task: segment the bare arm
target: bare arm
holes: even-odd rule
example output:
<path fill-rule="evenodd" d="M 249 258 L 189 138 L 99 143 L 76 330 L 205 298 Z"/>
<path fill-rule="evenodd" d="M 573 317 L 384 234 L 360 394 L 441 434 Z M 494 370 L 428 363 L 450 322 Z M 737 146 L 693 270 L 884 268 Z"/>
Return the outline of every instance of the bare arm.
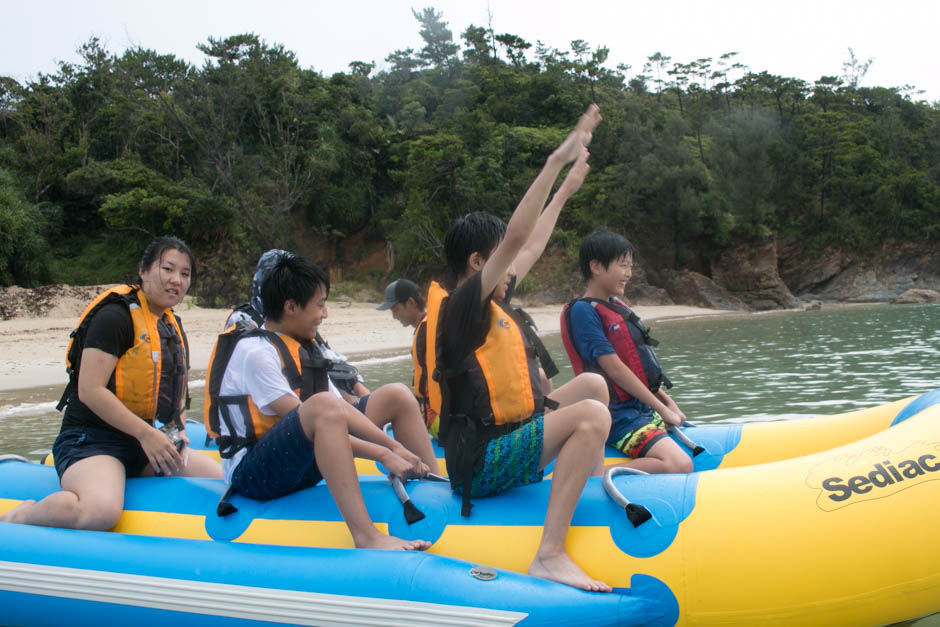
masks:
<path fill-rule="evenodd" d="M 555 180 L 563 167 L 587 152 L 586 146 L 590 143 L 593 130 L 601 120 L 598 107 L 592 104 L 582 116 L 575 128 L 549 157 L 539 174 L 531 185 L 513 213 L 507 226 L 505 237 L 486 261 L 481 272 L 481 302 L 485 300 L 494 289 L 513 263 L 523 246 L 529 241 Z"/>
<path fill-rule="evenodd" d="M 561 210 L 567 201 L 581 186 L 590 168 L 587 162 L 588 152 L 583 152 L 572 167 L 562 184 L 538 219 L 536 226 L 528 240 L 515 259 L 516 281 L 521 282 L 531 269 L 542 254 L 554 228 Z"/>
<path fill-rule="evenodd" d="M 676 411 L 668 406 L 660 397 L 650 391 L 643 383 L 615 353 L 611 353 L 597 357 L 597 362 L 606 375 L 625 391 L 658 412 L 666 423 L 678 425 L 682 424 L 682 419 Z"/>
<path fill-rule="evenodd" d="M 384 446 L 366 441 L 356 437 L 349 436 L 354 457 L 372 460 L 382 464 L 390 473 L 399 477 L 404 480 L 414 477 L 423 477 L 431 470 L 421 460 L 416 458 L 413 462 Z"/>
<path fill-rule="evenodd" d="M 118 362 L 118 357 L 96 348 L 85 348 L 82 354 L 78 385 L 78 399 L 106 423 L 133 437 L 139 441 L 153 469 L 166 474 L 172 474 L 178 471 L 182 464 L 182 458 L 175 447 L 165 435 L 129 410 L 114 393 L 107 388 L 107 384 Z"/>

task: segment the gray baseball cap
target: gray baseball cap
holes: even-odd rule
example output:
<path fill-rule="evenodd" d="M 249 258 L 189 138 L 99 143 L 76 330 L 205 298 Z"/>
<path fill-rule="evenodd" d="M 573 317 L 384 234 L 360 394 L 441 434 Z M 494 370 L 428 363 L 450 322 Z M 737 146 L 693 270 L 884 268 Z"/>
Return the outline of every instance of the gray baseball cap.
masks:
<path fill-rule="evenodd" d="M 418 286 L 409 280 L 405 279 L 399 279 L 389 284 L 385 289 L 384 300 L 377 308 L 377 310 L 387 310 L 391 308 L 396 304 L 405 302 L 410 298 L 414 298 L 417 303 L 421 298 L 421 293 Z"/>

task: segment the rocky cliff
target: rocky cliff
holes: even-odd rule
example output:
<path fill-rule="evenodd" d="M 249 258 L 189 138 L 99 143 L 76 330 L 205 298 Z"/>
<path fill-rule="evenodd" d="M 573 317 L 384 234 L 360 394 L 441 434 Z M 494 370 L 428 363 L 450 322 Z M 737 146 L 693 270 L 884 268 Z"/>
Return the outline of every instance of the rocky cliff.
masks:
<path fill-rule="evenodd" d="M 700 272 L 648 268 L 645 259 L 639 259 L 641 267 L 628 287 L 627 296 L 634 302 L 642 304 L 682 304 L 723 309 L 756 310 L 789 309 L 803 307 L 812 302 L 940 302 L 940 250 L 927 246 L 888 241 L 880 250 L 863 254 L 834 248 L 809 253 L 798 241 L 779 243 L 772 240 L 756 245 L 735 245 L 710 256 L 710 276 Z"/>

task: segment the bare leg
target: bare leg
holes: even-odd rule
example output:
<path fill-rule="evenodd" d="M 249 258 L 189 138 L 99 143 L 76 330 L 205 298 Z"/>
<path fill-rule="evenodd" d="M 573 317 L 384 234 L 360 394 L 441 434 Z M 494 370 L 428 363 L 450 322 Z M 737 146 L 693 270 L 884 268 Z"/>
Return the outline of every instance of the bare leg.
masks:
<path fill-rule="evenodd" d="M 181 468 L 177 476 L 200 477 L 222 479 L 222 471 L 220 463 L 196 451 L 184 449 L 182 453 L 186 462 Z"/>
<path fill-rule="evenodd" d="M 644 456 L 616 465 L 632 468 L 653 474 L 664 473 L 688 473 L 693 472 L 693 464 L 691 459 L 671 438 L 662 438 L 651 446 Z"/>
<path fill-rule="evenodd" d="M 347 404 L 329 393 L 319 393 L 307 400 L 299 409 L 299 417 L 307 438 L 313 442 L 317 464 L 336 503 L 352 535 L 356 547 L 398 550 L 424 550 L 430 546 L 429 542 L 421 540 L 408 541 L 383 534 L 375 528 L 365 507 L 353 459 L 345 413 Z"/>
<path fill-rule="evenodd" d="M 550 398 L 559 403 L 562 408 L 582 400 L 589 399 L 595 400 L 601 403 L 606 407 L 608 403 L 608 391 L 606 382 L 600 375 L 593 373 L 582 373 L 552 392 Z"/>
<path fill-rule="evenodd" d="M 594 373 L 582 373 L 553 392 L 550 397 L 559 403 L 562 408 L 582 400 L 589 399 L 595 400 L 607 406 L 608 400 L 608 390 L 606 382 L 601 376 Z M 605 442 L 600 445 L 600 453 L 594 466 L 590 472 L 590 476 L 602 476 L 605 471 L 604 459 L 606 438 Z"/>
<path fill-rule="evenodd" d="M 391 422 L 395 439 L 410 451 L 419 457 L 434 472 L 438 466 L 427 428 L 416 399 L 409 388 L 399 383 L 395 383 L 382 386 L 370 394 L 365 414 L 379 429 Z"/>
<path fill-rule="evenodd" d="M 54 527 L 99 530 L 109 530 L 117 523 L 123 510 L 123 501 L 125 482 L 124 466 L 114 457 L 99 455 L 80 460 L 68 468 L 61 479 L 62 490 L 50 495 L 38 502 L 25 502 L 1 517 L 0 521 Z"/>
<path fill-rule="evenodd" d="M 551 379 L 548 378 L 543 368 L 539 367 L 540 385 L 543 396 L 547 396 L 552 392 L 553 386 Z"/>
<path fill-rule="evenodd" d="M 551 412 L 545 417 L 543 450 L 541 461 L 542 468 L 557 457 L 543 533 L 536 555 L 529 568 L 529 574 L 591 591 L 609 592 L 611 588 L 603 582 L 592 579 L 573 561 L 567 550 L 565 541 L 574 509 L 590 472 L 595 467 L 610 426 L 610 416 L 606 406 L 595 400 L 584 400 Z"/>

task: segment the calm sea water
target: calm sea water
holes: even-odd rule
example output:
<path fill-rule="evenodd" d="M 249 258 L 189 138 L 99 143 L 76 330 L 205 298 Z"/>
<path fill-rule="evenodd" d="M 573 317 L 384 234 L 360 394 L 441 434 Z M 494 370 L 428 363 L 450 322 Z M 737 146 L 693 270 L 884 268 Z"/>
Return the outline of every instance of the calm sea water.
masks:
<path fill-rule="evenodd" d="M 662 343 L 657 350 L 666 372 L 676 386 L 670 392 L 690 420 L 702 422 L 733 422 L 797 418 L 849 411 L 940 388 L 940 305 L 902 306 L 877 305 L 827 309 L 813 312 L 792 312 L 722 316 L 652 322 L 652 334 Z M 0 453 L 15 453 L 36 461 L 49 451 L 62 418 L 54 408 L 62 389 L 58 386 L 0 393 Z M 411 382 L 410 353 L 357 358 L 356 362 L 371 388 L 394 381 Z M 572 372 L 557 334 L 544 338 L 562 373 L 554 381 L 558 386 L 571 378 Z M 197 372 L 192 376 L 193 418 L 201 418 L 205 373 Z M 940 627 L 940 614 L 905 624 L 920 627 Z"/>
<path fill-rule="evenodd" d="M 824 309 L 819 311 L 720 316 L 651 322 L 652 335 L 662 343 L 656 351 L 675 386 L 670 393 L 692 422 L 734 422 L 796 418 L 849 411 L 940 388 L 940 305 L 875 305 Z M 36 461 L 49 451 L 62 418 L 54 408 L 62 389 L 58 386 L 0 393 L 0 453 L 14 453 Z M 370 388 L 394 381 L 411 382 L 411 356 L 403 350 L 400 354 L 355 359 Z M 558 386 L 571 378 L 572 372 L 557 334 L 544 338 L 562 373 L 554 381 Z M 201 420 L 204 373 L 194 372 L 191 384 L 193 405 L 190 416 Z"/>

